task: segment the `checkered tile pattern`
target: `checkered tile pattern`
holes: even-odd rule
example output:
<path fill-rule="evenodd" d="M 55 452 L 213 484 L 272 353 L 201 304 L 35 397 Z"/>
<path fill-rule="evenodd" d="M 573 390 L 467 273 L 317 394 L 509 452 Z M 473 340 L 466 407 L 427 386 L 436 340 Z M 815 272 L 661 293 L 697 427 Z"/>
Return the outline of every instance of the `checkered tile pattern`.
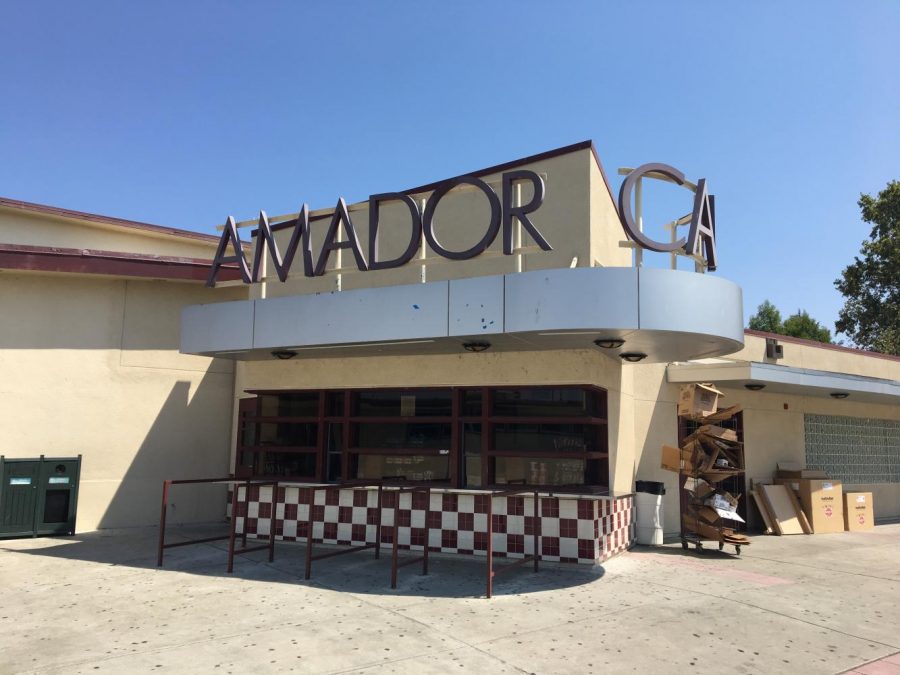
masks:
<path fill-rule="evenodd" d="M 432 552 L 486 555 L 489 495 L 452 492 L 432 492 L 429 503 L 425 493 L 402 493 L 384 490 L 381 514 L 381 544 L 386 547 L 391 546 L 395 518 L 400 549 L 421 550 L 427 544 Z M 633 497 L 617 498 L 539 497 L 538 548 L 542 560 L 592 564 L 603 561 L 631 547 L 634 539 Z M 377 507 L 378 491 L 366 488 L 316 490 L 313 507 L 313 542 L 359 546 L 375 542 L 379 511 Z M 494 556 L 521 558 L 534 552 L 535 523 L 533 496 L 494 497 L 492 505 Z M 306 541 L 311 489 L 287 486 L 279 488 L 274 523 L 276 539 L 286 541 Z M 245 504 L 245 487 L 239 486 L 236 531 L 268 538 L 271 521 L 271 487 L 250 486 L 249 501 Z"/>

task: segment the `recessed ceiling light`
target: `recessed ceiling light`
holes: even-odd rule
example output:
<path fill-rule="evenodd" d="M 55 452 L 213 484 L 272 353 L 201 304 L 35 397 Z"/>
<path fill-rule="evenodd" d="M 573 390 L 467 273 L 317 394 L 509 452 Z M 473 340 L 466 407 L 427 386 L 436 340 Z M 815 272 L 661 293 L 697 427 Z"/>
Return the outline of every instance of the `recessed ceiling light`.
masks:
<path fill-rule="evenodd" d="M 625 342 L 623 339 L 617 338 L 599 338 L 594 340 L 594 344 L 601 348 L 608 349 L 614 349 L 619 348 L 623 346 Z"/>
<path fill-rule="evenodd" d="M 635 363 L 640 361 L 646 358 L 648 356 L 644 353 L 638 352 L 629 352 L 620 354 L 620 357 L 624 360 L 631 363 Z"/>

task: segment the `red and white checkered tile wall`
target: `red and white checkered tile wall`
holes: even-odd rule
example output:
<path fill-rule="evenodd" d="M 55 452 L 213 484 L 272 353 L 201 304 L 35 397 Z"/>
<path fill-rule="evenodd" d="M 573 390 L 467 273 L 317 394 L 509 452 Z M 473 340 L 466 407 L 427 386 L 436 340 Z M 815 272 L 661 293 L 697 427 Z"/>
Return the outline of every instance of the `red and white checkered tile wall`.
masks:
<path fill-rule="evenodd" d="M 422 549 L 427 535 L 430 552 L 486 555 L 488 495 L 450 492 L 432 493 L 429 504 L 425 493 L 398 493 L 387 489 L 383 491 L 381 542 L 386 546 L 392 543 L 394 517 L 398 518 L 398 536 L 400 548 Z M 539 547 L 542 560 L 584 563 L 602 562 L 630 547 L 634 541 L 633 497 L 616 498 L 541 497 L 539 507 Z M 317 490 L 314 507 L 313 541 L 322 543 L 360 545 L 376 541 L 378 490 L 365 488 L 331 488 Z M 521 557 L 533 553 L 534 516 L 532 496 L 493 497 L 493 549 L 496 556 Z M 275 518 L 276 539 L 287 541 L 306 541 L 310 488 L 279 487 Z M 271 487 L 250 486 L 250 500 L 244 504 L 246 487 L 240 486 L 238 492 L 236 531 L 241 534 L 246 525 L 248 535 L 268 536 L 271 519 Z"/>

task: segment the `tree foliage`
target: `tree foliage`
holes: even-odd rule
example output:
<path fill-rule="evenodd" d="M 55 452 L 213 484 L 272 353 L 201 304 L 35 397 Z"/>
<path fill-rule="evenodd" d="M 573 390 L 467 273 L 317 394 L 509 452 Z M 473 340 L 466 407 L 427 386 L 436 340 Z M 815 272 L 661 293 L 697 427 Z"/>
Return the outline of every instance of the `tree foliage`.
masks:
<path fill-rule="evenodd" d="M 863 242 L 859 254 L 834 283 L 846 300 L 835 326 L 837 330 L 848 335 L 855 344 L 863 348 L 900 356 L 900 181 L 892 181 L 875 197 L 863 194 L 858 202 L 863 220 L 873 225 L 869 237 Z"/>
<path fill-rule="evenodd" d="M 781 312 L 768 300 L 758 306 L 757 311 L 749 320 L 749 329 L 802 338 L 831 344 L 831 336 L 830 331 L 821 325 L 804 310 L 799 310 L 782 322 Z"/>
<path fill-rule="evenodd" d="M 783 324 L 780 311 L 768 300 L 766 300 L 758 306 L 756 314 L 750 317 L 749 324 L 749 329 L 772 333 L 783 334 Z"/>
<path fill-rule="evenodd" d="M 790 336 L 812 340 L 825 343 L 831 343 L 831 336 L 830 331 L 821 325 L 804 310 L 798 310 L 798 312 L 792 315 L 784 322 L 782 334 Z"/>

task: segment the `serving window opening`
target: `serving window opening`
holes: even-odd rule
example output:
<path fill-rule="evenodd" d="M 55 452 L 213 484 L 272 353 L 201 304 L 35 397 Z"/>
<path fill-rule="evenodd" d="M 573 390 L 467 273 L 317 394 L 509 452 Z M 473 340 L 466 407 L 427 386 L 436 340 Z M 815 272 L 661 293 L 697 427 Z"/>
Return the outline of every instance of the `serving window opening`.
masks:
<path fill-rule="evenodd" d="M 607 393 L 591 386 L 537 387 L 490 387 L 285 391 L 252 391 L 253 397 L 242 399 L 239 406 L 239 431 L 235 474 L 239 477 L 291 480 L 302 482 L 338 482 L 352 480 L 399 480 L 442 487 L 482 489 L 509 485 L 602 492 L 608 488 Z"/>

